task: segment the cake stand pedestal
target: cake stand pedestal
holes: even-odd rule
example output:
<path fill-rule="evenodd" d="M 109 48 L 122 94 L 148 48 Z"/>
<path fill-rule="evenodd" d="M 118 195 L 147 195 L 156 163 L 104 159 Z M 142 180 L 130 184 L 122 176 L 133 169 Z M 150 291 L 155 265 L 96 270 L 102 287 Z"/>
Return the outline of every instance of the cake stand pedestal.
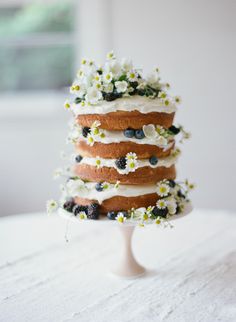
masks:
<path fill-rule="evenodd" d="M 115 221 L 105 218 L 91 221 L 96 224 L 101 225 L 107 224 L 106 225 L 116 226 L 120 231 L 123 244 L 121 248 L 120 256 L 118 256 L 118 260 L 115 264 L 113 269 L 111 269 L 111 273 L 112 273 L 119 277 L 124 278 L 136 278 L 145 274 L 146 271 L 144 267 L 139 264 L 136 260 L 132 251 L 132 238 L 134 230 L 137 224 L 133 222 L 127 221 L 121 224 Z M 58 212 L 60 216 L 61 216 L 71 221 L 83 224 L 90 224 L 91 220 L 80 220 L 76 217 L 61 209 Z M 193 209 L 191 203 L 187 203 L 185 209 L 183 213 L 179 215 L 174 215 L 168 220 L 170 223 L 175 220 L 181 218 L 190 213 Z"/>
<path fill-rule="evenodd" d="M 120 231 L 122 239 L 123 245 L 122 244 L 120 255 L 118 260 L 111 272 L 116 275 L 125 278 L 132 278 L 140 276 L 144 274 L 145 272 L 145 268 L 138 263 L 135 258 L 133 254 L 132 247 L 132 238 L 135 227 L 134 225 L 123 225 L 119 227 L 118 227 Z"/>

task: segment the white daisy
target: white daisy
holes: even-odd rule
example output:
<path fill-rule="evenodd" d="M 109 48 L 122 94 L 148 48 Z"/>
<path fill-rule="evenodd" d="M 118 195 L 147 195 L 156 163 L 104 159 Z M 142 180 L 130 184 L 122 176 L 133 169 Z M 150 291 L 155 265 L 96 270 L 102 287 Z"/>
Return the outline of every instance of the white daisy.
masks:
<path fill-rule="evenodd" d="M 150 139 L 153 139 L 157 137 L 157 134 L 155 126 L 152 124 L 148 124 L 150 125 L 144 125 L 143 127 L 143 131 L 146 137 Z"/>
<path fill-rule="evenodd" d="M 129 160 L 137 160 L 137 156 L 136 153 L 130 152 L 126 154 L 126 159 Z"/>
<path fill-rule="evenodd" d="M 132 70 L 128 72 L 127 75 L 129 81 L 132 82 L 136 82 L 138 78 L 136 77 L 138 76 L 136 72 L 137 71 Z"/>
<path fill-rule="evenodd" d="M 79 82 L 74 82 L 70 88 L 70 92 L 73 94 L 75 94 L 80 98 L 82 98 L 84 95 L 86 91 L 85 86 L 85 85 Z"/>
<path fill-rule="evenodd" d="M 126 92 L 128 85 L 129 84 L 125 81 L 117 81 L 115 82 L 115 86 L 116 88 L 118 93 L 122 93 Z"/>
<path fill-rule="evenodd" d="M 123 213 L 119 212 L 115 219 L 120 223 L 125 223 L 123 222 L 127 219 L 126 218 Z"/>
<path fill-rule="evenodd" d="M 114 188 L 118 189 L 119 187 L 120 181 L 116 181 L 115 186 L 114 184 Z"/>
<path fill-rule="evenodd" d="M 47 214 L 50 214 L 56 211 L 58 207 L 58 205 L 56 201 L 52 199 L 50 200 L 48 200 L 46 204 L 46 208 Z"/>
<path fill-rule="evenodd" d="M 167 206 L 167 204 L 165 200 L 163 199 L 159 199 L 156 204 L 157 206 L 157 208 L 161 209 L 165 209 Z"/>
<path fill-rule="evenodd" d="M 95 164 L 97 168 L 100 168 L 101 166 L 101 159 L 97 156 L 95 160 Z"/>
<path fill-rule="evenodd" d="M 158 93 L 158 98 L 165 99 L 167 96 L 167 94 L 163 91 L 162 91 Z"/>
<path fill-rule="evenodd" d="M 94 87 L 90 87 L 89 89 L 88 87 L 87 93 L 85 97 L 86 101 L 92 104 L 97 104 L 97 103 L 101 98 L 102 100 L 102 93 Z"/>
<path fill-rule="evenodd" d="M 85 211 L 80 211 L 77 215 L 77 218 L 78 216 L 79 220 L 83 220 L 87 219 L 87 215 L 86 215 Z"/>
<path fill-rule="evenodd" d="M 102 185 L 103 190 L 105 190 L 109 188 L 110 186 L 111 185 L 107 182 L 103 182 Z"/>
<path fill-rule="evenodd" d="M 111 83 L 111 82 L 113 78 L 113 74 L 111 72 L 107 72 L 103 74 L 103 79 L 104 83 L 109 83 L 107 84 Z"/>
<path fill-rule="evenodd" d="M 70 100 L 66 100 L 64 104 L 64 107 L 67 109 L 69 109 L 71 106 L 70 102 L 68 101 Z"/>
<path fill-rule="evenodd" d="M 108 52 L 106 56 L 108 60 L 116 59 L 115 58 L 115 56 L 113 50 L 109 52 Z"/>
<path fill-rule="evenodd" d="M 170 191 L 170 189 L 169 185 L 168 185 L 165 183 L 160 182 L 160 183 L 157 184 L 157 194 L 162 197 L 163 197 L 167 196 Z"/>
<path fill-rule="evenodd" d="M 105 84 L 103 88 L 103 89 L 105 93 L 109 93 L 113 92 L 114 86 L 112 83 L 108 83 L 110 84 Z"/>
<path fill-rule="evenodd" d="M 127 73 L 128 72 L 133 69 L 133 64 L 131 60 L 126 58 L 123 58 L 121 61 L 122 70 Z"/>
<path fill-rule="evenodd" d="M 165 133 L 165 129 L 161 126 L 160 125 L 156 125 L 156 131 L 159 135 L 163 135 Z"/>
<path fill-rule="evenodd" d="M 87 137 L 87 144 L 91 146 L 93 146 L 94 142 L 94 140 L 93 136 L 89 133 Z"/>
<path fill-rule="evenodd" d="M 91 128 L 95 128 L 101 126 L 101 122 L 98 120 L 96 120 L 92 123 Z"/>
<path fill-rule="evenodd" d="M 137 160 L 133 159 L 130 159 L 127 161 L 126 168 L 129 172 L 135 172 L 137 168 Z"/>

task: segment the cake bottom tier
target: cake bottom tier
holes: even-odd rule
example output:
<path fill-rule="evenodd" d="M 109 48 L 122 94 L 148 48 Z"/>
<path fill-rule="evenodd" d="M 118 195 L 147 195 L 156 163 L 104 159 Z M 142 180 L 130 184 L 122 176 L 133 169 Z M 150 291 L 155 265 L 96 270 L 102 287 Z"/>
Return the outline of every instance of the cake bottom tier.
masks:
<path fill-rule="evenodd" d="M 155 193 L 149 193 L 151 194 L 140 195 L 142 196 L 129 197 L 119 196 L 115 196 L 109 199 L 104 200 L 100 205 L 100 214 L 106 215 L 108 211 L 120 211 L 122 210 L 127 211 L 133 208 L 137 208 L 144 207 L 146 208 L 150 206 L 155 206 L 157 201 L 160 197 Z M 92 199 L 94 200 L 79 197 L 75 197 L 74 199 L 75 203 L 81 205 L 86 206 L 97 202 L 97 199 Z"/>

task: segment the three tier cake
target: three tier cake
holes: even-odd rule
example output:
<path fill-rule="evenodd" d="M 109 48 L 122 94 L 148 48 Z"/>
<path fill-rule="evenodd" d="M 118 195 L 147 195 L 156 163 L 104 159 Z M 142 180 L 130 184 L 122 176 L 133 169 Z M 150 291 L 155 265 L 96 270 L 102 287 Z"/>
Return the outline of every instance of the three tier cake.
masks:
<path fill-rule="evenodd" d="M 180 214 L 188 202 L 188 191 L 194 187 L 188 181 L 182 182 L 176 181 L 176 162 L 180 154 L 180 150 L 176 145 L 176 136 L 180 137 L 180 141 L 190 136 L 182 127 L 173 124 L 175 113 L 181 98 L 169 94 L 169 84 L 161 82 L 157 68 L 145 78 L 140 69 L 134 68 L 132 61 L 124 59 L 119 62 L 111 51 L 104 65 L 98 67 L 93 61 L 83 60 L 76 79 L 70 88 L 71 98 L 65 102 L 65 107 L 73 112 L 73 121 L 67 141 L 74 145 L 75 153 L 72 157 L 73 161 L 69 168 L 69 173 L 65 183 L 62 187 L 63 195 L 59 206 L 67 213 L 75 216 L 79 219 L 98 219 L 105 216 L 111 220 L 117 220 L 122 223 L 126 220 L 134 221 L 142 225 L 146 222 L 155 222 L 159 224 L 166 221 L 172 216 Z M 49 210 L 56 207 L 56 202 L 47 203 Z"/>

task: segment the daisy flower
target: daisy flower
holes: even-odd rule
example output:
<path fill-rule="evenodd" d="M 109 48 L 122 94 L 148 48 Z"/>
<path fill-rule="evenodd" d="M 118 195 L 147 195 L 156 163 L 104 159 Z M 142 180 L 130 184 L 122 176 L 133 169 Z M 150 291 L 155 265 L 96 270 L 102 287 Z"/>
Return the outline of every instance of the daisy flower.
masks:
<path fill-rule="evenodd" d="M 97 88 L 93 87 L 89 87 L 91 88 L 88 88 L 87 93 L 85 97 L 86 101 L 92 104 L 96 104 L 101 98 L 102 100 L 102 95 L 101 90 L 100 92 Z"/>
<path fill-rule="evenodd" d="M 126 154 L 126 159 L 129 160 L 136 160 L 137 158 L 137 157 L 136 153 L 130 152 Z"/>
<path fill-rule="evenodd" d="M 79 220 L 83 220 L 87 219 L 87 215 L 86 215 L 85 211 L 80 211 L 77 215 L 77 218 L 78 216 Z"/>
<path fill-rule="evenodd" d="M 167 204 L 165 200 L 163 199 L 159 199 L 156 204 L 157 206 L 157 208 L 161 209 L 165 209 L 167 206 Z"/>
<path fill-rule="evenodd" d="M 75 94 L 80 98 L 82 98 L 84 95 L 86 91 L 85 86 L 85 85 L 79 82 L 74 82 L 70 88 L 70 92 L 73 94 Z"/>
<path fill-rule="evenodd" d="M 123 213 L 119 212 L 115 219 L 120 223 L 124 223 L 126 219 L 126 218 Z"/>
<path fill-rule="evenodd" d="M 108 52 L 106 56 L 108 60 L 116 59 L 115 58 L 115 56 L 113 50 L 109 52 Z"/>
<path fill-rule="evenodd" d="M 94 142 L 94 140 L 93 136 L 89 133 L 87 137 L 87 144 L 91 146 L 93 146 Z"/>
<path fill-rule="evenodd" d="M 111 83 L 111 82 L 113 78 L 113 76 L 111 72 L 106 72 L 108 73 L 103 74 L 103 79 L 104 83 Z"/>
<path fill-rule="evenodd" d="M 127 73 L 128 72 L 131 70 L 132 70 L 133 66 L 133 64 L 131 60 L 126 58 L 123 58 L 121 61 L 122 70 Z"/>
<path fill-rule="evenodd" d="M 70 104 L 69 100 L 66 100 L 64 104 L 64 107 L 67 109 L 69 109 L 71 105 Z"/>
<path fill-rule="evenodd" d="M 113 92 L 114 86 L 112 83 L 108 83 L 110 84 L 105 84 L 103 87 L 103 89 L 105 93 L 109 93 Z"/>
<path fill-rule="evenodd" d="M 130 159 L 127 161 L 126 170 L 127 168 L 129 172 L 135 172 L 135 171 L 137 168 L 137 160 L 133 159 Z"/>
<path fill-rule="evenodd" d="M 136 72 L 132 70 L 128 72 L 127 75 L 129 81 L 132 82 L 136 82 L 137 80 L 137 76 L 138 76 Z"/>
<path fill-rule="evenodd" d="M 98 157 L 96 157 L 95 164 L 97 168 L 100 168 L 101 166 L 101 159 Z"/>
<path fill-rule="evenodd" d="M 48 200 L 46 204 L 46 208 L 47 214 L 50 214 L 56 211 L 58 207 L 58 205 L 56 201 L 52 199 L 50 200 Z"/>
<path fill-rule="evenodd" d="M 170 189 L 169 185 L 168 185 L 165 183 L 160 182 L 159 184 L 158 182 L 157 189 L 157 194 L 162 197 L 163 197 L 167 196 L 170 191 Z"/>

